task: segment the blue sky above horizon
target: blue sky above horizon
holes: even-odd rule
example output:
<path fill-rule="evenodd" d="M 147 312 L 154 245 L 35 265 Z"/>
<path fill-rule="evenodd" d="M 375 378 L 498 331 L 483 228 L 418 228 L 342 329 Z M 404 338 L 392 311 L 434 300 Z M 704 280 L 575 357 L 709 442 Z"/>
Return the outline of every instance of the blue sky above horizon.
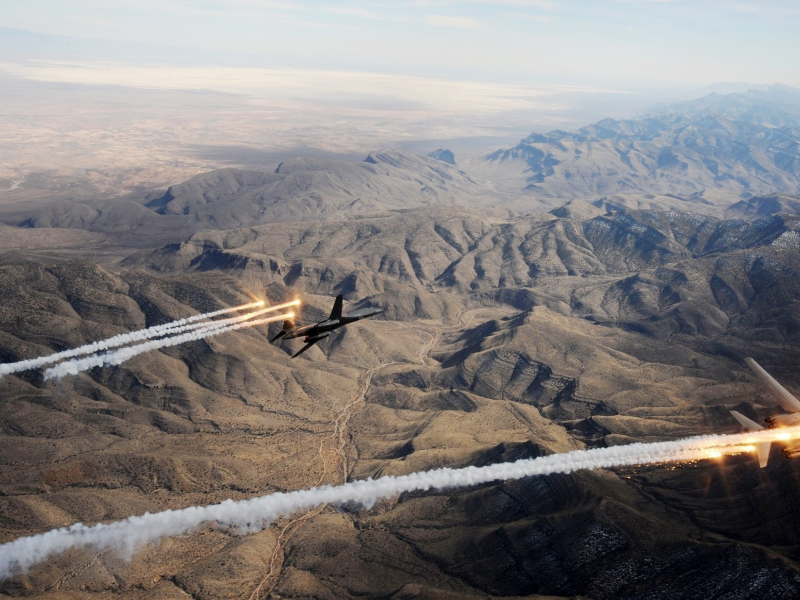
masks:
<path fill-rule="evenodd" d="M 0 1 L 4 27 L 77 38 L 105 40 L 109 44 L 128 42 L 189 49 L 202 61 L 217 60 L 226 64 L 255 61 L 265 66 L 301 66 L 332 69 L 360 70 L 477 80 L 558 82 L 564 84 L 644 87 L 699 86 L 721 81 L 780 82 L 800 87 L 796 58 L 800 53 L 800 2 L 785 0 L 727 2 L 722 0 L 388 0 L 384 2 L 357 1 L 209 0 L 74 0 L 68 3 L 58 0 Z M 170 61 L 169 49 L 161 59 Z"/>

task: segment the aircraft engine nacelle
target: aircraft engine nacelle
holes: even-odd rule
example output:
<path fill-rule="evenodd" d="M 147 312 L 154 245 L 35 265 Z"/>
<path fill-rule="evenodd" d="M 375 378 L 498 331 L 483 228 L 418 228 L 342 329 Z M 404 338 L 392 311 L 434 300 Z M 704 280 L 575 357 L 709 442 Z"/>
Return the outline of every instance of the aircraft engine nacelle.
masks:
<path fill-rule="evenodd" d="M 307 336 L 304 340 L 305 343 L 314 343 L 328 337 L 331 334 L 328 332 L 324 333 L 323 333 L 313 336 Z"/>
<path fill-rule="evenodd" d="M 770 428 L 795 426 L 800 424 L 800 413 L 791 413 L 789 414 L 782 414 L 768 417 L 764 420 L 769 424 Z"/>
<path fill-rule="evenodd" d="M 785 455 L 788 459 L 795 459 L 800 458 L 800 445 L 796 444 L 795 445 L 784 448 L 783 451 Z"/>

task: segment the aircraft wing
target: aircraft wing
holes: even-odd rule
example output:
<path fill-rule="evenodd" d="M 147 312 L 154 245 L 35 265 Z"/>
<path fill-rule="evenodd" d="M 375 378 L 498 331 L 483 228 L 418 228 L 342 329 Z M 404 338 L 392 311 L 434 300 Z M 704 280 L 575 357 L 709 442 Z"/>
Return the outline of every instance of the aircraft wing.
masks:
<path fill-rule="evenodd" d="M 315 340 L 307 343 L 297 352 L 291 356 L 291 358 L 295 358 L 296 357 L 303 353 L 319 341 L 320 340 Z"/>
<path fill-rule="evenodd" d="M 291 358 L 295 358 L 307 350 L 312 346 L 321 340 L 329 337 L 330 333 L 326 332 L 318 335 L 306 337 L 304 341 L 306 342 L 305 346 L 295 353 Z"/>
<path fill-rule="evenodd" d="M 795 413 L 800 412 L 800 402 L 782 386 L 755 361 L 751 358 L 746 358 L 745 361 L 748 366 L 753 372 L 762 384 L 769 390 L 771 394 L 785 411 Z"/>

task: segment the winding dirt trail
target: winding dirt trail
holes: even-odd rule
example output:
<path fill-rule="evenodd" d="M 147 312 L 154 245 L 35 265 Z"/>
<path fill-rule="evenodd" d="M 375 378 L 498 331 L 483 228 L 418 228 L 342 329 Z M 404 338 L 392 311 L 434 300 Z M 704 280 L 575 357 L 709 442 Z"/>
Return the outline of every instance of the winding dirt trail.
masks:
<path fill-rule="evenodd" d="M 329 474 L 335 474 L 332 484 L 343 484 L 349 480 L 350 464 L 347 451 L 352 439 L 348 429 L 350 421 L 364 403 L 374 376 L 383 369 L 395 365 L 426 365 L 428 354 L 438 341 L 438 329 L 433 332 L 416 327 L 415 331 L 429 338 L 422 343 L 417 354 L 417 363 L 396 360 L 384 362 L 362 373 L 359 377 L 359 385 L 355 394 L 339 412 L 333 422 L 333 431 L 321 439 L 318 454 L 323 468 L 315 486 L 322 485 Z M 320 514 L 328 505 L 322 505 L 288 521 L 283 527 L 277 537 L 275 546 L 270 557 L 268 571 L 250 595 L 247 600 L 258 600 L 262 598 L 270 598 L 273 591 L 279 582 L 282 571 L 285 546 L 298 531 L 312 518 Z M 334 442 L 333 448 L 326 448 L 330 442 Z M 379 357 L 379 352 L 373 348 Z"/>

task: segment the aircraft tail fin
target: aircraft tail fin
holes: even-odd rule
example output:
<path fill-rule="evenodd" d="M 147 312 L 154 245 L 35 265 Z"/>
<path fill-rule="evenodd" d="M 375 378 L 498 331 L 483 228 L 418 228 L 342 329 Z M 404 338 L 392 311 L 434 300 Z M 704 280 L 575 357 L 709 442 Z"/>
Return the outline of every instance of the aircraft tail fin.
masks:
<path fill-rule="evenodd" d="M 755 422 L 737 411 L 729 411 L 735 419 L 741 424 L 744 429 L 751 432 L 760 430 L 765 428 L 763 426 Z"/>
<path fill-rule="evenodd" d="M 342 315 L 343 305 L 343 295 L 337 295 L 335 300 L 334 305 L 329 317 L 330 320 L 340 319 Z"/>
<path fill-rule="evenodd" d="M 771 442 L 760 442 L 755 444 L 757 452 L 760 468 L 766 467 L 768 462 L 771 448 Z"/>
<path fill-rule="evenodd" d="M 272 343 L 279 339 L 283 337 L 290 331 L 295 328 L 294 322 L 288 319 L 284 321 L 282 330 L 271 339 L 269 343 Z"/>
<path fill-rule="evenodd" d="M 800 411 L 800 401 L 791 394 L 771 376 L 755 361 L 751 358 L 746 358 L 745 361 L 748 366 L 753 372 L 762 384 L 769 390 L 771 394 L 785 411 L 795 413 Z"/>
<path fill-rule="evenodd" d="M 760 467 L 763 468 L 767 466 L 769 458 L 771 446 L 771 442 L 758 442 L 753 445 L 755 445 L 758 457 Z M 742 426 L 745 430 L 754 432 L 765 428 L 737 411 L 730 411 L 732 415 Z"/>

